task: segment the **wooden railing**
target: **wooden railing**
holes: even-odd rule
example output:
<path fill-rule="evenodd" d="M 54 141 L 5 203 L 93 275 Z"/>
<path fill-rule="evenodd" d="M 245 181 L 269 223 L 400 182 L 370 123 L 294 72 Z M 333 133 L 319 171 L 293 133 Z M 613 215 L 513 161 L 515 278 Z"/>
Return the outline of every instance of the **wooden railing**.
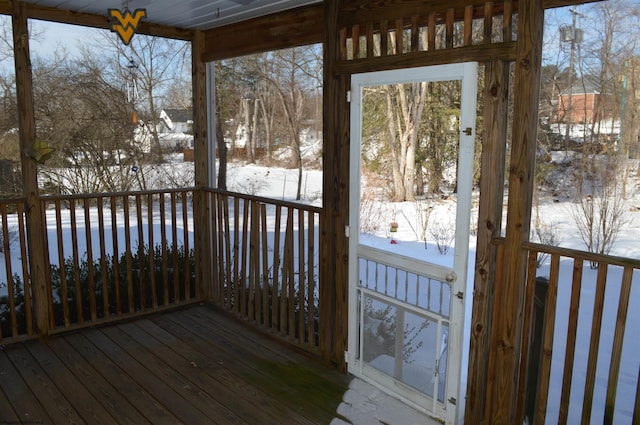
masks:
<path fill-rule="evenodd" d="M 136 314 L 200 300 L 200 291 L 195 279 L 195 257 L 193 251 L 192 189 L 65 196 L 49 196 L 41 198 L 47 238 L 45 261 L 48 311 L 37 313 L 48 315 L 50 332 L 56 332 L 80 326 L 92 325 L 129 315 Z M 0 292 L 0 344 L 34 336 L 32 292 L 30 285 L 25 222 L 24 199 L 0 200 L 0 208 L 5 275 L 0 278 L 5 293 Z"/>
<path fill-rule="evenodd" d="M 215 190 L 207 190 L 212 233 L 213 281 L 212 301 L 223 309 L 306 349 L 314 350 L 318 346 L 319 316 L 319 220 L 321 209 L 306 205 Z"/>
<path fill-rule="evenodd" d="M 34 312 L 27 247 L 25 201 L 21 198 L 0 200 L 1 229 L 5 276 L 0 275 L 0 344 L 38 336 L 34 326 L 34 314 L 47 314 L 51 333 L 87 326 L 191 302 L 198 302 L 210 296 L 212 301 L 223 309 L 304 348 L 315 350 L 319 343 L 319 222 L 321 208 L 215 190 L 184 189 L 144 192 L 41 197 L 46 229 L 45 265 L 48 308 L 46 312 Z M 209 213 L 207 226 L 199 227 L 211 231 L 207 252 L 195 250 L 193 196 L 203 196 Z M 210 271 L 211 287 L 201 286 L 195 271 L 200 263 Z"/>
<path fill-rule="evenodd" d="M 526 243 L 525 248 L 529 253 L 529 261 L 524 322 L 524 328 L 518 409 L 518 418 L 529 417 L 529 423 L 541 424 L 546 423 L 570 424 L 577 423 L 640 423 L 640 339 L 637 334 L 640 323 L 640 260 L 601 255 L 575 250 Z M 541 320 L 535 320 L 536 279 L 540 285 L 540 276 L 549 283 L 543 303 Z M 543 269 L 536 269 L 537 261 L 540 255 L 548 256 L 550 267 Z M 531 343 L 536 340 L 537 335 L 541 345 L 539 349 L 532 349 Z"/>

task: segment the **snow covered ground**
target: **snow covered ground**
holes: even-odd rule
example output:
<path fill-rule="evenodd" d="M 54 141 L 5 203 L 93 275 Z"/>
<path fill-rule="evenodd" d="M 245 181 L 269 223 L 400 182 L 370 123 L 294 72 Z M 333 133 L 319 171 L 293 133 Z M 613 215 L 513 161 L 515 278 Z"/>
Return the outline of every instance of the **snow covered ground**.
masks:
<path fill-rule="evenodd" d="M 399 203 L 392 206 L 400 230 L 392 236 L 398 243 L 391 246 L 386 219 L 377 229 L 361 236 L 372 245 L 385 245 L 385 249 L 443 264 L 451 264 L 453 249 L 441 255 L 431 234 L 427 232 L 427 245 L 418 237 L 415 216 L 416 206 L 412 203 Z M 615 423 L 630 423 L 635 395 L 637 376 L 640 365 L 640 340 L 637 336 L 637 329 L 640 324 L 640 272 L 636 271 L 631 295 L 616 404 Z M 297 182 L 297 169 L 268 168 L 252 165 L 230 164 L 228 181 L 230 189 L 278 199 L 294 200 Z M 578 334 L 569 419 L 572 424 L 580 414 L 588 355 L 597 270 L 591 270 L 587 262 L 583 269 L 583 284 L 579 317 Z M 568 308 L 571 291 L 572 262 L 563 260 L 561 266 L 556 319 L 547 423 L 557 423 L 566 338 L 569 315 Z M 605 299 L 605 309 L 602 324 L 601 343 L 596 374 L 593 415 L 594 422 L 598 422 L 603 414 L 612 344 L 615 327 L 622 270 L 610 267 Z M 542 196 L 538 212 L 546 224 L 553 224 L 562 246 L 584 250 L 584 244 L 575 229 L 575 223 L 571 215 L 571 201 L 569 196 L 550 196 Z M 640 180 L 634 178 L 628 183 L 627 223 L 614 245 L 610 254 L 640 259 Z M 322 172 L 317 170 L 304 170 L 302 192 L 303 201 L 318 206 L 322 205 Z M 430 204 L 433 208 L 430 219 L 430 224 L 447 223 L 455 206 L 455 196 L 445 199 L 435 200 Z M 475 257 L 475 237 L 472 232 L 470 240 L 468 294 L 472 293 L 472 282 Z M 460 401 L 463 400 L 466 383 L 468 343 L 464 347 Z M 468 341 L 472 297 L 467 297 L 464 341 Z M 13 271 L 20 270 L 20 251 L 15 242 L 12 246 Z M 549 276 L 549 265 L 547 261 L 538 271 L 538 276 Z M 167 165 L 175 170 L 192 167 L 192 164 L 176 163 Z M 47 221 L 55 223 L 55 211 L 47 211 Z M 16 223 L 16 216 L 8 216 L 9 228 Z M 57 258 L 56 247 L 51 247 L 51 258 Z M 69 220 L 63 215 L 64 225 L 68 228 Z M 158 235 L 155 240 L 159 241 L 159 229 L 153 228 Z M 0 282 L 6 281 L 5 276 L 0 276 Z M 99 240 L 95 234 L 93 240 Z"/>

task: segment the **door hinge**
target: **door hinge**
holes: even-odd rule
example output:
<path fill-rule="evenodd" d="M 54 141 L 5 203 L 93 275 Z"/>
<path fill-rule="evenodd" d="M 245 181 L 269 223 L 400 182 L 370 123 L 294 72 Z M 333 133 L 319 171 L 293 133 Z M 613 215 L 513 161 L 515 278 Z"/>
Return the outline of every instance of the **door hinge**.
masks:
<path fill-rule="evenodd" d="M 470 127 L 468 127 L 463 130 L 463 131 L 467 136 L 471 136 L 473 133 L 473 129 Z"/>
<path fill-rule="evenodd" d="M 349 238 L 350 236 L 350 228 L 347 224 L 347 226 L 345 226 L 345 237 Z"/>
<path fill-rule="evenodd" d="M 454 405 L 456 405 L 457 401 L 456 398 L 452 397 L 448 400 L 449 402 L 450 403 Z"/>
<path fill-rule="evenodd" d="M 349 89 L 346 94 L 346 100 L 349 104 L 351 101 L 351 92 Z"/>
<path fill-rule="evenodd" d="M 456 294 L 456 297 L 460 299 L 461 300 L 463 299 L 464 295 L 462 291 L 458 291 Z"/>
<path fill-rule="evenodd" d="M 344 351 L 344 360 L 345 364 L 348 364 L 349 362 L 349 353 L 348 351 Z"/>

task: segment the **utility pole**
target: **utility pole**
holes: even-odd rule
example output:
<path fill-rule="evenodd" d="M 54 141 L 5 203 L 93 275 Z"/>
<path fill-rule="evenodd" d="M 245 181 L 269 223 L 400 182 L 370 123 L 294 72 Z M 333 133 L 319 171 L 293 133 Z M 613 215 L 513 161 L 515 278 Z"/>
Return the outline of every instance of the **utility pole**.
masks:
<path fill-rule="evenodd" d="M 560 28 L 561 38 L 561 42 L 570 42 L 570 51 L 568 91 L 568 95 L 567 106 L 565 110 L 565 151 L 568 150 L 568 145 L 570 136 L 571 124 L 572 100 L 574 78 L 574 57 L 576 44 L 581 42 L 583 37 L 583 33 L 581 29 L 576 29 L 576 16 L 580 14 L 577 11 L 577 7 L 574 5 L 570 12 L 572 15 L 572 26 L 564 26 Z"/>

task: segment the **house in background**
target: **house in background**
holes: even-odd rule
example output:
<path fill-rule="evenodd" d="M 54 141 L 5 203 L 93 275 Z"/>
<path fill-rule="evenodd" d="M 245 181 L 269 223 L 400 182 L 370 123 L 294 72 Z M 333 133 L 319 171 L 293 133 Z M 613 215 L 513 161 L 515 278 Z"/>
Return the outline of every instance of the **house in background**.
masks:
<path fill-rule="evenodd" d="M 185 109 L 162 109 L 156 120 L 156 130 L 159 143 L 163 150 L 168 151 L 182 152 L 184 150 L 188 150 L 193 151 L 194 142 L 193 135 L 193 126 L 192 111 Z M 150 126 L 146 122 L 139 121 L 138 126 L 134 131 L 134 140 L 141 148 L 143 152 L 150 152 L 152 144 L 154 146 L 154 135 Z"/>
<path fill-rule="evenodd" d="M 167 109 L 161 110 L 157 127 L 158 135 L 161 146 L 168 149 L 180 151 L 184 149 L 193 149 L 193 112 L 189 109 Z"/>
<path fill-rule="evenodd" d="M 160 120 L 160 123 L 158 127 L 158 132 L 164 134 L 193 134 L 193 113 L 191 109 L 168 109 L 162 109 L 159 116 Z"/>
<path fill-rule="evenodd" d="M 569 138 L 576 141 L 581 141 L 592 135 L 601 135 L 607 137 L 611 137 L 620 133 L 620 119 L 614 111 L 615 103 L 612 95 L 603 93 L 602 83 L 596 77 L 585 76 L 574 83 L 571 89 L 560 92 L 558 97 L 556 117 L 559 131 L 563 136 L 567 134 L 566 126 L 567 120 L 569 127 Z M 612 93 L 608 88 L 605 92 Z"/>

